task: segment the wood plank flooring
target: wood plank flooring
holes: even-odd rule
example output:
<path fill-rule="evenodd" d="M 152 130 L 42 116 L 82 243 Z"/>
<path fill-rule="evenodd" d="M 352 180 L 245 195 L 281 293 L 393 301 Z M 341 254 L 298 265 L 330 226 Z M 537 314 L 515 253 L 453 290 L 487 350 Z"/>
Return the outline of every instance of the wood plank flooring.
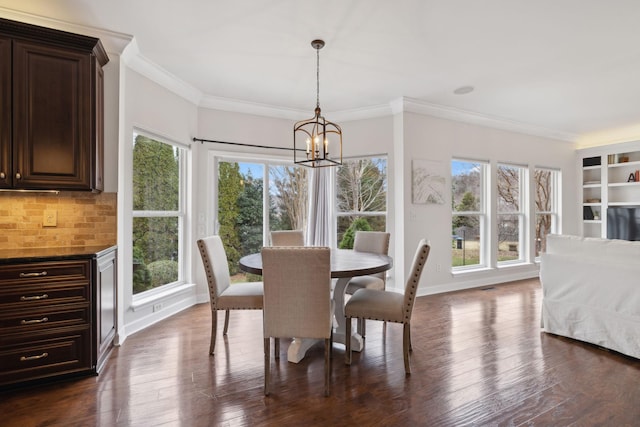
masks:
<path fill-rule="evenodd" d="M 525 280 L 491 287 L 417 298 L 412 321 L 412 376 L 404 377 L 401 325 L 389 324 L 384 335 L 381 322 L 368 322 L 364 351 L 355 354 L 351 367 L 344 365 L 344 345 L 334 344 L 331 397 L 323 397 L 323 346 L 313 347 L 299 365 L 286 362 L 286 343 L 282 344 L 280 362 L 272 361 L 272 395 L 263 396 L 263 363 L 261 311 L 232 312 L 228 337 L 219 334 L 215 357 L 208 356 L 210 311 L 206 304 L 193 307 L 131 337 L 111 355 L 105 370 L 98 376 L 27 389 L 0 392 L 0 426 L 277 426 L 318 425 L 398 426 L 528 425 L 549 426 L 640 426 L 640 361 L 587 344 L 543 333 L 540 329 L 541 290 L 538 280 Z"/>

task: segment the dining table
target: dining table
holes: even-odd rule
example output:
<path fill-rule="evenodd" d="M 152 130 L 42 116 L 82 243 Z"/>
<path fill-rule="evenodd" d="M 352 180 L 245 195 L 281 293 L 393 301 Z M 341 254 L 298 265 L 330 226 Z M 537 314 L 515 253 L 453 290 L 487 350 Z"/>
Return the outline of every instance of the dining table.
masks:
<path fill-rule="evenodd" d="M 333 292 L 333 298 L 335 307 L 334 316 L 335 317 L 333 338 L 334 342 L 345 344 L 346 320 L 344 313 L 345 295 L 347 285 L 353 277 L 369 275 L 384 272 L 392 268 L 393 264 L 392 258 L 386 255 L 343 249 L 331 249 L 331 278 L 336 280 Z M 297 363 L 301 361 L 310 347 L 315 344 L 318 340 L 301 337 L 294 337 L 288 349 L 288 361 Z M 259 252 L 242 257 L 239 261 L 239 268 L 244 272 L 258 275 L 262 275 L 262 258 Z M 363 337 L 355 330 L 351 337 L 351 350 L 360 352 L 363 348 Z"/>

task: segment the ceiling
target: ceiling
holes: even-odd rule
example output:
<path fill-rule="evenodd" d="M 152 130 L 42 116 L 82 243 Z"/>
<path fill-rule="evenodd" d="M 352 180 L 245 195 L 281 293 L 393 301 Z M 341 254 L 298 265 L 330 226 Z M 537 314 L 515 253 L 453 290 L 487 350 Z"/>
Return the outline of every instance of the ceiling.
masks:
<path fill-rule="evenodd" d="M 583 146 L 640 139 L 640 4 L 639 0 L 483 0 L 327 0 L 323 1 L 293 0 L 0 0 L 0 16 L 6 16 L 8 10 L 134 36 L 141 56 L 173 75 L 206 99 L 300 113 L 311 116 L 316 100 L 316 53 L 309 43 L 316 38 L 324 39 L 327 45 L 320 52 L 320 104 L 327 117 L 390 107 L 390 103 L 403 97 L 431 108 L 502 121 L 557 135 Z M 454 94 L 455 89 L 471 85 L 475 90 L 466 94 Z"/>

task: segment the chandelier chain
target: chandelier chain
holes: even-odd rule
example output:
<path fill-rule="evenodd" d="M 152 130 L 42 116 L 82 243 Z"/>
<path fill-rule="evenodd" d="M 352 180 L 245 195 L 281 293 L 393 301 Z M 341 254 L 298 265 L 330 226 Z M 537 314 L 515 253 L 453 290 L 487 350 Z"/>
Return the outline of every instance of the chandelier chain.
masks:
<path fill-rule="evenodd" d="M 319 48 L 316 49 L 317 57 L 317 97 L 317 101 L 316 106 L 319 107 Z"/>

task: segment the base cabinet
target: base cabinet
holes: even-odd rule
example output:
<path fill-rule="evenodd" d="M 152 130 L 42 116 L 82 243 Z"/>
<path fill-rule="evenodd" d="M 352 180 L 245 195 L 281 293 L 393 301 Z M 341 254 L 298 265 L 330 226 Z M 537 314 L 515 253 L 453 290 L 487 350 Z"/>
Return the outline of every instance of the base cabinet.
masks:
<path fill-rule="evenodd" d="M 67 376 L 96 374 L 104 364 L 112 346 L 115 333 L 116 251 L 114 247 L 88 255 L 66 257 L 78 259 L 40 259 L 31 261 L 1 262 L 0 267 L 0 387 L 11 386 Z"/>
<path fill-rule="evenodd" d="M 112 250 L 98 256 L 95 263 L 95 292 L 96 298 L 94 321 L 95 339 L 95 350 L 94 359 L 96 362 L 96 371 L 99 372 L 104 365 L 109 354 L 112 349 L 116 332 L 116 274 L 117 270 L 116 265 L 116 251 Z"/>

